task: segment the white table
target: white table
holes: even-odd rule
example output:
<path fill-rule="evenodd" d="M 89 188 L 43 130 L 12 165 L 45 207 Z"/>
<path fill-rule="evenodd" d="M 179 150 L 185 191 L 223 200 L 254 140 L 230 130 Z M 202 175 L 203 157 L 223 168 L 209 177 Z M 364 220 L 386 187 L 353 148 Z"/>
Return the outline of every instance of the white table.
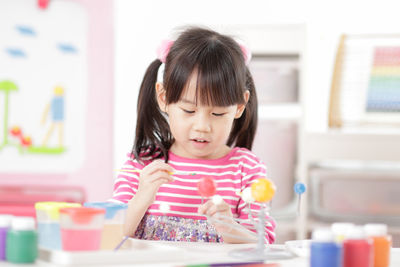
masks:
<path fill-rule="evenodd" d="M 255 244 L 243 244 L 239 245 L 227 244 L 201 243 L 167 242 L 147 241 L 135 242 L 134 246 L 131 250 L 117 251 L 78 252 L 70 253 L 61 251 L 57 252 L 41 251 L 41 257 L 33 264 L 13 264 L 6 262 L 0 262 L 0 266 L 4 267 L 19 266 L 39 266 L 43 267 L 56 266 L 88 266 L 105 267 L 118 266 L 122 267 L 135 266 L 144 266 L 148 267 L 155 266 L 183 266 L 192 264 L 225 263 L 240 262 L 240 260 L 229 255 L 233 250 L 254 248 Z M 294 257 L 294 258 L 282 260 L 267 260 L 266 263 L 279 263 L 279 267 L 309 267 L 309 259 L 306 257 Z M 390 267 L 396 267 L 400 266 L 400 248 L 393 248 L 391 255 L 391 263 Z M 273 245 L 272 248 L 284 248 L 284 245 Z"/>

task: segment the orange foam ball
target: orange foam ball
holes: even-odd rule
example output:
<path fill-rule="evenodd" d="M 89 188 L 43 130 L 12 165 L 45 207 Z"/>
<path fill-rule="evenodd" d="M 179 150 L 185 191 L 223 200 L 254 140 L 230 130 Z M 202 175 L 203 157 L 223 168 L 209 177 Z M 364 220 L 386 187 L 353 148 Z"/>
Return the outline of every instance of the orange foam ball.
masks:
<path fill-rule="evenodd" d="M 266 178 L 258 178 L 251 186 L 251 190 L 252 196 L 256 202 L 267 202 L 271 200 L 275 194 L 276 188 L 275 184 L 270 180 Z"/>

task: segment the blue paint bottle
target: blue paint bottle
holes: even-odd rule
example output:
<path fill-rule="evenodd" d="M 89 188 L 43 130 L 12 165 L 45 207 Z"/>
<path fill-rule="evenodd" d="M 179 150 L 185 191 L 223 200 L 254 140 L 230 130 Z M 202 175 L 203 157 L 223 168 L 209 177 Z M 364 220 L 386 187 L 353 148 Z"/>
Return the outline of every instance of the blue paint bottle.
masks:
<path fill-rule="evenodd" d="M 320 228 L 313 231 L 312 237 L 312 241 L 310 247 L 310 267 L 342 267 L 343 262 L 342 249 L 342 245 L 335 242 L 333 232 L 328 228 Z"/>

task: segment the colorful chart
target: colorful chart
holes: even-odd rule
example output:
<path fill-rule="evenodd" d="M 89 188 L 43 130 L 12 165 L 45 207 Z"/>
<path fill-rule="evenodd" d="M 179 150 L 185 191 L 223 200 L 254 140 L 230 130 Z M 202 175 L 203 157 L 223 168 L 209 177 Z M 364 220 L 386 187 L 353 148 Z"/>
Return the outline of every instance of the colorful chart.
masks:
<path fill-rule="evenodd" d="M 376 47 L 374 51 L 373 65 L 371 70 L 371 74 L 368 86 L 366 112 L 400 112 L 400 47 Z"/>

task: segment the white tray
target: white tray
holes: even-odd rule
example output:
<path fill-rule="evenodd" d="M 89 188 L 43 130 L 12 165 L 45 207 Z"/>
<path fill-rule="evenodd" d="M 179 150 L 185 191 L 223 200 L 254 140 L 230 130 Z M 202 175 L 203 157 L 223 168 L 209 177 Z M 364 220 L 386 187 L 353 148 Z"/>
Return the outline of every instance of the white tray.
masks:
<path fill-rule="evenodd" d="M 176 262 L 177 254 L 183 262 L 188 259 L 184 249 L 179 247 L 169 245 L 166 243 L 148 242 L 140 240 L 129 239 L 125 242 L 130 242 L 129 249 L 121 249 L 117 251 L 109 250 L 87 251 L 79 251 L 75 252 L 58 250 L 39 249 L 39 259 L 45 262 L 62 265 L 103 265 L 130 264 L 172 262 Z"/>
<path fill-rule="evenodd" d="M 291 252 L 297 256 L 301 257 L 305 257 L 305 258 L 310 256 L 310 250 L 311 240 L 290 240 L 292 241 L 287 241 L 285 242 L 285 246 L 286 250 Z"/>
<path fill-rule="evenodd" d="M 228 244 L 214 243 L 190 242 L 146 241 L 148 240 L 128 239 L 124 245 L 125 249 L 121 249 L 117 251 L 107 250 L 72 252 L 57 250 L 53 250 L 39 249 L 39 260 L 45 263 L 61 265 L 100 266 L 133 265 L 152 264 L 168 266 L 173 266 L 190 264 L 223 263 L 240 262 L 244 260 L 239 258 L 233 257 L 229 254 L 234 250 L 255 248 L 256 244 Z M 277 248 L 283 249 L 284 245 L 270 245 Z"/>

